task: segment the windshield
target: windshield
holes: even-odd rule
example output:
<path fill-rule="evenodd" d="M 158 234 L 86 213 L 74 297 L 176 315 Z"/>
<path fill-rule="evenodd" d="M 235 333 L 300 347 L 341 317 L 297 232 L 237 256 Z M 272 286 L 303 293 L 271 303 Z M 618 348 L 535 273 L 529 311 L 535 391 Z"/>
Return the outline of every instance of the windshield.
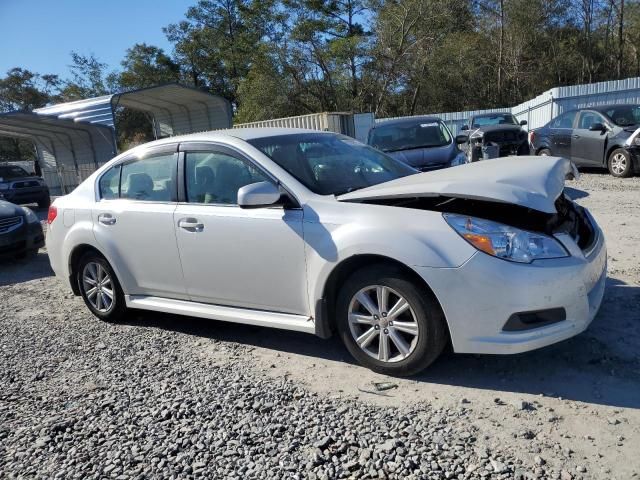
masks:
<path fill-rule="evenodd" d="M 440 147 L 450 144 L 452 140 L 451 135 L 444 123 L 440 121 L 423 121 L 421 122 L 384 125 L 384 124 L 376 126 L 371 132 L 368 143 L 378 149 L 387 152 L 424 148 Z"/>
<path fill-rule="evenodd" d="M 485 126 L 498 125 L 520 125 L 516 119 L 513 115 L 505 113 L 506 114 L 495 114 L 477 117 L 473 117 L 473 122 L 471 126 L 474 128 L 477 128 Z"/>
<path fill-rule="evenodd" d="M 612 122 L 619 126 L 630 126 L 640 124 L 640 106 L 636 105 L 622 105 L 607 109 L 604 113 L 610 118 Z"/>
<path fill-rule="evenodd" d="M 249 143 L 260 150 L 304 185 L 315 193 L 323 195 L 337 195 L 417 173 L 414 169 L 388 156 L 349 137 L 324 133 L 303 133 L 260 138 L 248 140 Z"/>
<path fill-rule="evenodd" d="M 25 170 L 20 167 L 16 166 L 8 165 L 10 166 L 0 166 L 0 179 L 13 179 L 17 178 L 28 177 L 29 175 Z"/>

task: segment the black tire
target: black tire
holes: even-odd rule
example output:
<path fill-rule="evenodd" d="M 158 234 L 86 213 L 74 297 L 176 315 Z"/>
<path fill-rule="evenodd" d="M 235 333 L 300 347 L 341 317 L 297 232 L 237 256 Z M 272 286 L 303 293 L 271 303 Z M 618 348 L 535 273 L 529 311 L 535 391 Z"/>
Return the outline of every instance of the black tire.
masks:
<path fill-rule="evenodd" d="M 47 196 L 38 201 L 38 205 L 39 209 L 48 209 L 51 204 L 51 199 L 49 195 L 47 195 Z"/>
<path fill-rule="evenodd" d="M 612 176 L 620 178 L 625 178 L 631 176 L 632 172 L 632 160 L 629 153 L 624 148 L 617 148 L 611 152 L 607 161 L 607 166 L 609 171 Z"/>
<path fill-rule="evenodd" d="M 361 269 L 353 274 L 344 284 L 339 293 L 336 306 L 336 317 L 337 329 L 344 344 L 354 358 L 362 365 L 376 372 L 394 376 L 408 376 L 413 375 L 424 369 L 436 360 L 448 343 L 448 332 L 443 312 L 433 294 L 422 285 L 417 285 L 399 269 L 392 266 L 378 265 Z M 410 311 L 404 314 L 414 315 L 418 330 L 417 338 L 411 344 L 413 350 L 404 358 L 394 361 L 382 361 L 373 357 L 359 346 L 349 324 L 349 313 L 352 300 L 359 292 L 370 286 L 385 286 L 405 298 L 410 307 Z M 391 326 L 377 325 L 378 338 L 384 334 Z M 388 307 L 390 313 L 393 308 L 390 301 Z M 378 353 L 380 348 L 380 341 L 378 341 Z M 370 327 L 366 324 L 363 329 Z"/>
<path fill-rule="evenodd" d="M 539 150 L 537 154 L 539 156 L 551 156 L 552 154 L 549 148 L 543 148 Z"/>
<path fill-rule="evenodd" d="M 81 295 L 85 303 L 91 312 L 99 319 L 108 322 L 118 322 L 123 319 L 127 312 L 123 291 L 115 274 L 112 268 L 105 258 L 96 252 L 88 252 L 81 257 L 76 266 L 75 271 L 75 278 Z M 113 301 L 110 307 L 103 312 L 95 306 L 89 298 L 87 293 L 87 289 L 83 280 L 83 274 L 88 264 L 99 264 L 109 276 L 112 286 L 111 291 L 113 295 Z"/>

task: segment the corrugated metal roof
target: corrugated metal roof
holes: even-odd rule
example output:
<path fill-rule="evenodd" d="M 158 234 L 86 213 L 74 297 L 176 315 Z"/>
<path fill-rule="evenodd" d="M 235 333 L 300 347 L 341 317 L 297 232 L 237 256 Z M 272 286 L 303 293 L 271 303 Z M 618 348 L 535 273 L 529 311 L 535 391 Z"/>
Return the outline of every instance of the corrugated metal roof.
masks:
<path fill-rule="evenodd" d="M 40 164 L 48 184 L 55 193 L 61 193 L 76 185 L 98 167 L 112 158 L 117 152 L 112 128 L 101 125 L 78 122 L 68 119 L 23 112 L 0 113 L 0 135 L 32 139 L 38 151 Z M 65 183 L 61 176 L 68 176 Z"/>

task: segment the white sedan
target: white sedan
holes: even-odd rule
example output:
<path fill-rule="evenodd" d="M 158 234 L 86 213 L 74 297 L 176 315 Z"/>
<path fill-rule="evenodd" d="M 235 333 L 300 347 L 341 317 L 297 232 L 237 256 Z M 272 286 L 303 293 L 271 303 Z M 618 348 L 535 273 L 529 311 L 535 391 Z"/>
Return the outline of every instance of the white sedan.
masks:
<path fill-rule="evenodd" d="M 450 341 L 454 352 L 500 354 L 519 353 L 564 340 L 585 330 L 601 305 L 606 277 L 606 250 L 603 234 L 590 214 L 563 194 L 565 177 L 574 173 L 570 161 L 552 157 L 511 157 L 422 174 L 353 139 L 331 133 L 290 129 L 238 129 L 162 139 L 121 154 L 98 170 L 69 195 L 57 199 L 49 211 L 47 245 L 52 268 L 100 319 L 117 322 L 131 309 L 142 309 L 312 333 L 326 339 L 335 331 L 358 362 L 376 371 L 396 375 L 414 374 L 434 361 Z"/>

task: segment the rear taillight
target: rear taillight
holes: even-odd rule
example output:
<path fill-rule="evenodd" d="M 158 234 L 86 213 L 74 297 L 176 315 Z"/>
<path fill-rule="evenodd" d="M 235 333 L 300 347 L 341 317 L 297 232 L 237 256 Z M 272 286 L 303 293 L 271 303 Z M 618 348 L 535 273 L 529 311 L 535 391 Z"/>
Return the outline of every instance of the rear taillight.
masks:
<path fill-rule="evenodd" d="M 529 143 L 532 145 L 535 139 L 535 133 L 534 131 L 530 131 L 529 134 Z"/>
<path fill-rule="evenodd" d="M 56 219 L 57 215 L 57 207 L 51 205 L 49 208 L 48 212 L 47 221 L 48 224 L 52 224 L 55 219 Z"/>

